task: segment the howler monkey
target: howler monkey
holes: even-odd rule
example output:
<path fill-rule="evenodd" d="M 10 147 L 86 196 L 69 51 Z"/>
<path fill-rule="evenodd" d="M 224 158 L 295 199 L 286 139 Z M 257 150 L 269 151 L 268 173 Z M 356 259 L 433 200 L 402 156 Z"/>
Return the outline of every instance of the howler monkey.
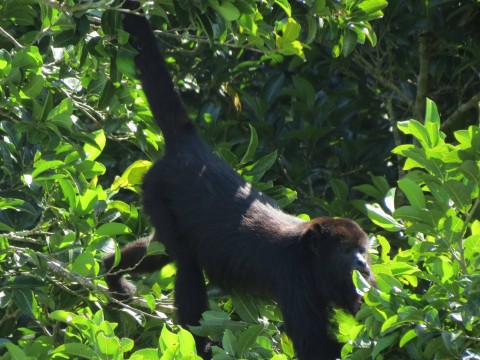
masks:
<path fill-rule="evenodd" d="M 276 299 L 283 313 L 286 331 L 292 340 L 299 360 L 332 359 L 339 355 L 340 345 L 328 335 L 328 316 L 332 306 L 339 306 L 353 313 L 357 310 L 360 300 L 351 278 L 352 271 L 357 270 L 373 282 L 367 251 L 367 235 L 353 220 L 324 217 L 305 222 L 278 209 L 274 201 L 252 187 L 226 163 L 215 156 L 202 141 L 190 120 L 179 96 L 176 92 L 162 56 L 157 48 L 154 35 L 136 1 L 124 1 L 124 7 L 128 10 L 123 19 L 124 29 L 131 34 L 130 44 L 138 51 L 135 60 L 142 86 L 154 117 L 163 132 L 165 143 L 165 156 L 155 163 L 145 176 L 143 182 L 143 205 L 155 228 L 155 238 L 164 244 L 169 255 L 176 262 L 175 302 L 179 323 L 184 326 L 198 325 L 203 312 L 207 310 L 207 293 L 203 271 L 211 282 L 228 291 L 233 289 L 250 294 Z M 120 263 L 112 270 L 113 254 L 104 260 L 105 269 L 112 271 L 106 277 L 110 290 L 125 296 L 134 291 L 134 287 L 122 278 L 122 272 L 143 272 L 152 271 L 164 265 L 170 260 L 163 256 L 145 256 L 150 239 L 142 239 L 122 248 Z M 204 350 L 205 341 L 197 337 L 199 355 L 206 359 L 212 356 Z"/>

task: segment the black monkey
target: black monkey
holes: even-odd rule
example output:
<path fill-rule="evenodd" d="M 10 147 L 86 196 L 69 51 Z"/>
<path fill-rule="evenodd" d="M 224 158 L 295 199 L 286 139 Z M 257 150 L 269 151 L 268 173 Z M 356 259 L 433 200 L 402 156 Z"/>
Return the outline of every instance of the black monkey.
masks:
<path fill-rule="evenodd" d="M 356 223 L 349 219 L 324 217 L 303 221 L 278 209 L 274 201 L 253 188 L 226 163 L 215 156 L 199 137 L 174 87 L 163 59 L 156 45 L 154 35 L 144 15 L 128 12 L 124 18 L 124 29 L 131 34 L 131 44 L 138 51 L 135 60 L 141 82 L 155 119 L 162 130 L 165 140 L 165 156 L 154 164 L 144 178 L 143 189 L 143 205 L 155 228 L 155 238 L 165 244 L 168 253 L 176 264 L 175 301 L 179 323 L 184 326 L 197 325 L 203 312 L 207 310 L 207 295 L 203 270 L 208 276 L 209 280 L 227 291 L 233 289 L 247 293 L 276 299 L 283 312 L 286 330 L 293 342 L 298 358 L 302 360 L 332 359 L 339 356 L 340 345 L 328 335 L 329 312 L 334 304 L 354 314 L 361 300 L 351 280 L 352 271 L 357 270 L 373 283 L 367 252 L 367 235 Z M 119 274 L 105 276 L 110 289 L 121 294 L 131 293 L 135 289 L 121 276 L 121 272 L 141 272 L 152 271 L 165 265 L 170 259 L 164 256 L 145 256 L 149 239 L 142 239 L 123 248 L 120 264 L 112 270 L 113 254 L 105 259 L 105 268 Z M 207 360 L 212 355 L 204 351 L 205 340 L 197 338 L 199 355 Z M 129 10 L 139 10 L 139 3 L 127 0 L 123 6 Z"/>

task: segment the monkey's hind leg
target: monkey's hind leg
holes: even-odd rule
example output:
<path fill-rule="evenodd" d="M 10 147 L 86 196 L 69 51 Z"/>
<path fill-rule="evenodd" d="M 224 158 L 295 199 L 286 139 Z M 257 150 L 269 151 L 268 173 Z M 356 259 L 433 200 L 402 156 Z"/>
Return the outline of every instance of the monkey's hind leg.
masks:
<path fill-rule="evenodd" d="M 175 304 L 177 308 L 177 315 L 179 324 L 188 329 L 188 325 L 197 326 L 203 314 L 208 308 L 208 303 L 207 290 L 202 269 L 197 265 L 196 260 L 185 254 L 181 254 L 176 260 L 177 271 L 175 285 Z M 207 338 L 194 335 L 197 349 L 197 354 L 205 360 L 211 359 L 211 350 Z"/>

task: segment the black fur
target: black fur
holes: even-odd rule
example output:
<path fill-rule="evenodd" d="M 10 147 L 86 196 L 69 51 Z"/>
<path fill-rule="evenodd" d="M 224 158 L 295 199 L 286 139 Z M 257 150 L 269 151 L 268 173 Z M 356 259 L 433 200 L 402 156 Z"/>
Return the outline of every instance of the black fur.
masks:
<path fill-rule="evenodd" d="M 327 334 L 329 309 L 335 304 L 353 313 L 357 310 L 360 300 L 351 279 L 352 270 L 358 270 L 373 282 L 368 263 L 367 236 L 355 222 L 347 219 L 319 218 L 306 222 L 279 210 L 274 201 L 253 188 L 227 164 L 212 154 L 197 134 L 173 85 L 163 59 L 155 44 L 155 38 L 144 16 L 128 13 L 124 19 L 124 29 L 132 35 L 131 43 L 138 51 L 135 61 L 143 87 L 155 119 L 162 130 L 166 141 L 165 156 L 154 164 L 144 179 L 143 189 L 144 207 L 155 228 L 157 240 L 165 244 L 168 253 L 177 264 L 175 299 L 179 323 L 184 326 L 198 324 L 202 314 L 207 308 L 207 296 L 203 270 L 210 280 L 227 291 L 233 289 L 254 295 L 270 297 L 277 300 L 284 314 L 286 330 L 293 342 L 299 359 L 304 360 L 332 359 L 339 356 L 340 345 Z M 120 271 L 120 274 L 106 276 L 110 289 L 122 295 L 135 291 L 121 276 L 121 272 L 143 272 L 159 268 L 171 259 L 163 256 L 145 257 L 149 239 L 142 239 L 122 249 L 121 263 L 112 271 Z M 199 354 L 206 359 L 212 355 L 204 351 L 205 340 L 197 338 Z M 124 6 L 132 10 L 138 8 L 137 2 L 127 1 Z M 110 269 L 113 263 L 112 256 L 105 258 L 105 268 Z"/>

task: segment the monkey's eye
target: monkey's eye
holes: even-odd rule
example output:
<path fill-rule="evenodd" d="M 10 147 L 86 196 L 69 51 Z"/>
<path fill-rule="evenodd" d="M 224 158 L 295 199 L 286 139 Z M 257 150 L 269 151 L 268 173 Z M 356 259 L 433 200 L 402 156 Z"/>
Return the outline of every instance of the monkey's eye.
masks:
<path fill-rule="evenodd" d="M 353 247 L 350 245 L 346 243 L 341 243 L 339 246 L 339 251 L 345 254 L 347 254 L 353 251 Z"/>

